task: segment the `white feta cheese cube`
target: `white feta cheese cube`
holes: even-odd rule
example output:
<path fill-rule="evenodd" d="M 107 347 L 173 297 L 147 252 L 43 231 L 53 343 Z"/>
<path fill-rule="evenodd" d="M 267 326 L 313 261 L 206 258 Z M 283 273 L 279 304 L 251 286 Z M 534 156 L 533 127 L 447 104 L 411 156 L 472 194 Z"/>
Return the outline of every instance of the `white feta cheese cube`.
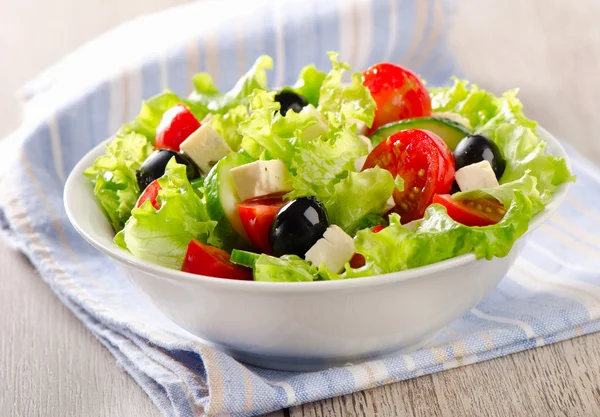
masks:
<path fill-rule="evenodd" d="M 396 204 L 393 198 L 393 196 L 391 196 L 384 205 L 383 212 L 386 213 L 395 207 Z"/>
<path fill-rule="evenodd" d="M 421 221 L 421 219 L 417 219 L 419 220 L 414 220 L 403 225 L 402 226 L 406 229 L 410 231 L 415 231 L 418 227 Z"/>
<path fill-rule="evenodd" d="M 360 172 L 361 171 L 363 167 L 365 162 L 366 162 L 367 156 L 365 155 L 366 156 L 362 156 L 355 159 L 354 164 L 356 172 Z"/>
<path fill-rule="evenodd" d="M 281 160 L 261 160 L 234 168 L 230 171 L 239 197 L 243 201 L 272 194 L 292 191 L 291 176 L 287 168 Z"/>
<path fill-rule="evenodd" d="M 357 134 L 360 135 L 364 135 L 368 132 L 368 127 L 366 123 L 361 120 L 352 118 L 351 118 L 347 120 L 350 124 L 355 124 L 357 129 Z"/>
<path fill-rule="evenodd" d="M 222 158 L 232 152 L 232 150 L 219 134 L 209 125 L 205 124 L 200 127 L 181 143 L 180 147 L 181 151 L 191 158 L 194 163 L 199 167 L 202 172 L 206 173 Z"/>
<path fill-rule="evenodd" d="M 309 250 L 305 255 L 305 259 L 317 267 L 323 263 L 333 272 L 338 273 L 342 271 L 345 265 L 353 256 L 355 252 L 354 239 L 347 234 L 340 228 L 336 225 L 332 225 L 327 228 L 322 238 L 317 241 Z"/>
<path fill-rule="evenodd" d="M 302 109 L 301 113 L 307 113 L 313 116 L 317 119 L 317 123 L 309 126 L 302 132 L 302 138 L 308 141 L 312 140 L 320 136 L 328 133 L 328 122 L 318 110 L 311 104 L 309 104 Z"/>
<path fill-rule="evenodd" d="M 495 187 L 499 185 L 494 172 L 489 162 L 487 160 L 466 166 L 456 171 L 455 179 L 461 191 L 469 191 L 479 189 Z"/>

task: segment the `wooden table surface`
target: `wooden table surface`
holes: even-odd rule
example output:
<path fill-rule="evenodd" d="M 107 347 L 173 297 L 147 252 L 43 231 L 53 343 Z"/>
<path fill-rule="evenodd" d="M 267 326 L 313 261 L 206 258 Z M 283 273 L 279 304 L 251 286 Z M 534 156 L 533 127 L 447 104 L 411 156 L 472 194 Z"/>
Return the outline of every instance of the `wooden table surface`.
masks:
<path fill-rule="evenodd" d="M 517 86 L 521 87 L 527 113 L 557 135 L 574 144 L 596 162 L 600 164 L 600 142 L 595 135 L 600 91 L 600 2 L 593 0 L 562 1 L 554 0 L 507 1 L 485 0 L 461 0 L 457 6 L 457 13 L 451 39 L 459 61 L 470 79 L 496 92 Z M 0 245 L 0 416 L 159 416 L 158 411 L 137 384 L 117 366 L 113 358 L 56 298 L 25 259 L 4 243 Z M 279 412 L 274 415 L 309 416 L 484 416 L 587 416 L 600 415 L 600 334 L 595 334 L 481 363 Z"/>

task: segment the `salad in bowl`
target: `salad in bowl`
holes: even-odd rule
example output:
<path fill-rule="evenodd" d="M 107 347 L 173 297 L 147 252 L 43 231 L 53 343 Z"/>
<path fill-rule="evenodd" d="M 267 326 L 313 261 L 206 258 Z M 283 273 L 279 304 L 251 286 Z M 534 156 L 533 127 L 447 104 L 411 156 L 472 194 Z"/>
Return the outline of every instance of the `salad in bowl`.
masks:
<path fill-rule="evenodd" d="M 408 69 L 389 63 L 379 63 L 345 80 L 344 73 L 351 69 L 331 52 L 332 68 L 327 74 L 310 65 L 302 70 L 296 84 L 275 89 L 267 88 L 267 70 L 272 68 L 272 59 L 262 55 L 231 91 L 220 93 L 207 73 L 194 77 L 195 91 L 185 99 L 168 90 L 144 102 L 137 118 L 120 129 L 106 146 L 106 150 L 84 173 L 93 184 L 95 197 L 113 228 L 115 244 L 140 259 L 172 269 L 222 279 L 286 282 L 341 280 L 379 275 L 425 266 L 472 252 L 478 258 L 504 257 L 527 230 L 532 218 L 550 202 L 558 186 L 573 179 L 564 159 L 546 152 L 546 142 L 539 138 L 536 123 L 525 117 L 515 89 L 499 97 L 457 78 L 450 87 L 427 88 L 424 81 Z"/>

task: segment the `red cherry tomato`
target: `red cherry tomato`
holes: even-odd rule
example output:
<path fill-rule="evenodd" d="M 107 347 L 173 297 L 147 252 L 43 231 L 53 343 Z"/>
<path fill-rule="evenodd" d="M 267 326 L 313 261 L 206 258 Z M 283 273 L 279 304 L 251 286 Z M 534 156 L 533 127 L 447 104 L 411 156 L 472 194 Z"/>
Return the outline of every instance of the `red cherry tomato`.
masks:
<path fill-rule="evenodd" d="M 380 63 L 370 67 L 363 72 L 363 84 L 368 87 L 372 96 L 376 103 L 375 119 L 370 131 L 372 133 L 384 124 L 404 119 L 431 115 L 431 100 L 429 94 L 422 81 L 412 72 L 400 66 L 389 63 Z"/>
<path fill-rule="evenodd" d="M 250 240 L 253 244 L 265 253 L 271 254 L 272 250 L 269 241 L 269 236 L 272 225 L 279 210 L 285 203 L 280 196 L 272 198 L 260 198 L 244 201 L 238 205 L 238 211 L 241 221 Z"/>
<path fill-rule="evenodd" d="M 199 122 L 186 106 L 180 104 L 171 108 L 165 112 L 157 128 L 155 142 L 155 149 L 170 149 L 179 152 L 181 143 L 196 130 L 202 125 Z"/>
<path fill-rule="evenodd" d="M 453 156 L 449 148 L 441 138 L 432 132 L 418 129 L 408 129 L 392 135 L 375 147 L 366 160 L 362 170 L 378 166 L 391 172 L 395 178 L 399 174 L 404 181 L 404 191 L 394 190 L 393 196 L 396 206 L 392 210 L 400 215 L 402 224 L 422 218 L 426 208 L 431 204 L 434 194 L 444 194 L 450 192 L 455 172 L 455 165 Z"/>
<path fill-rule="evenodd" d="M 200 275 L 239 280 L 253 280 L 253 275 L 251 269 L 242 267 L 234 264 L 230 262 L 230 255 L 221 249 L 210 246 L 193 239 L 188 245 L 187 250 L 183 264 L 182 271 Z"/>
<path fill-rule="evenodd" d="M 147 200 L 149 200 L 156 210 L 160 210 L 161 204 L 157 200 L 158 193 L 161 189 L 161 187 L 157 180 L 155 180 L 148 185 L 139 198 L 136 204 L 138 208 Z"/>
<path fill-rule="evenodd" d="M 459 200 L 455 200 L 448 193 L 443 195 L 435 195 L 433 199 L 433 203 L 441 204 L 445 207 L 449 216 L 454 220 L 462 224 L 469 226 L 486 226 L 498 223 L 503 217 L 506 212 L 505 208 L 498 200 L 494 199 Z"/>
<path fill-rule="evenodd" d="M 363 255 L 358 253 L 355 253 L 349 262 L 350 266 L 355 269 L 363 267 L 366 263 L 366 261 Z M 377 225 L 373 227 L 372 226 L 371 230 L 373 233 L 377 233 L 383 230 L 385 227 L 381 225 Z"/>

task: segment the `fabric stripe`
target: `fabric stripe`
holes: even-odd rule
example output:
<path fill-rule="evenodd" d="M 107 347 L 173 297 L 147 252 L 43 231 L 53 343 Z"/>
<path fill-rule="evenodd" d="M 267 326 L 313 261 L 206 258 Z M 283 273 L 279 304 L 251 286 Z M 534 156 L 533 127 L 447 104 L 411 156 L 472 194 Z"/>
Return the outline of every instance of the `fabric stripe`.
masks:
<path fill-rule="evenodd" d="M 416 1 L 415 6 L 416 15 L 414 19 L 415 24 L 414 28 L 414 32 L 408 49 L 404 55 L 397 62 L 404 65 L 410 66 L 413 56 L 417 50 L 421 43 L 425 30 L 427 19 L 427 15 L 428 3 L 432 0 Z"/>
<path fill-rule="evenodd" d="M 50 117 L 48 121 L 48 125 L 51 139 L 52 143 L 52 155 L 57 176 L 62 183 L 65 183 L 66 177 L 64 170 L 62 154 L 63 150 L 61 144 L 60 133 L 56 121 L 54 117 Z"/>
<path fill-rule="evenodd" d="M 391 61 L 396 46 L 397 38 L 397 30 L 398 25 L 397 20 L 398 20 L 397 13 L 397 0 L 389 0 L 388 12 L 389 22 L 389 34 L 387 47 L 384 56 L 383 61 Z"/>
<path fill-rule="evenodd" d="M 509 318 L 490 315 L 485 313 L 481 311 L 477 308 L 473 308 L 471 311 L 472 314 L 482 319 L 505 324 L 516 326 L 523 330 L 528 339 L 532 339 L 536 337 L 534 330 L 532 329 L 530 325 L 520 320 L 513 319 Z"/>
<path fill-rule="evenodd" d="M 281 3 L 277 1 L 272 3 L 272 9 L 274 25 L 275 47 L 274 71 L 275 73 L 274 85 L 277 87 L 283 86 L 285 78 L 285 47 L 283 31 Z"/>
<path fill-rule="evenodd" d="M 186 79 L 188 92 L 192 92 L 194 90 L 194 86 L 193 79 L 194 75 L 200 72 L 200 63 L 198 39 L 192 37 L 186 44 L 186 53 L 187 75 Z"/>

